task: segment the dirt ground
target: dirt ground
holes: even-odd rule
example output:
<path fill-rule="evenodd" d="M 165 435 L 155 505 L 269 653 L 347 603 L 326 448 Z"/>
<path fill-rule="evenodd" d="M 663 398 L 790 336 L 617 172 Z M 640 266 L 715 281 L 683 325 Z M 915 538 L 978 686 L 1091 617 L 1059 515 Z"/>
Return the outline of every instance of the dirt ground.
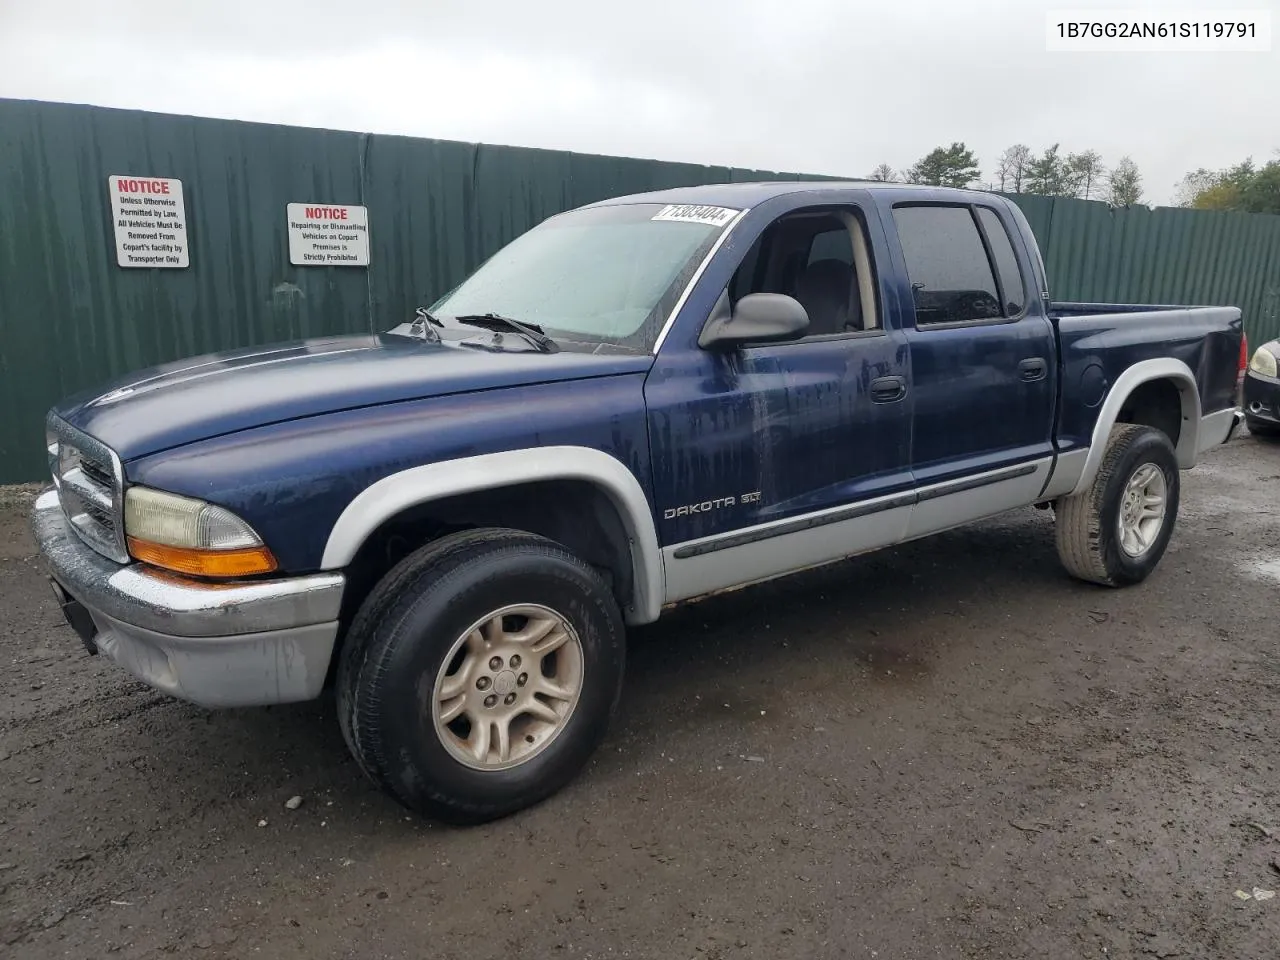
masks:
<path fill-rule="evenodd" d="M 330 704 L 212 713 L 155 694 L 84 650 L 59 616 L 32 549 L 23 505 L 0 508 L 0 955 L 28 960 L 179 955 L 246 958 L 782 958 L 1274 958 L 1280 954 L 1280 899 L 1252 893 L 1280 889 L 1280 779 L 1276 771 L 1280 561 L 1280 446 L 1241 436 L 1184 477 L 1181 523 L 1160 569 L 1144 586 L 1113 592 L 1068 581 L 1055 561 L 1050 514 L 1029 509 L 971 528 L 692 606 L 634 635 L 622 716 L 594 763 L 569 789 L 534 810 L 486 827 L 459 830 L 416 821 L 366 783 L 346 754 Z"/>

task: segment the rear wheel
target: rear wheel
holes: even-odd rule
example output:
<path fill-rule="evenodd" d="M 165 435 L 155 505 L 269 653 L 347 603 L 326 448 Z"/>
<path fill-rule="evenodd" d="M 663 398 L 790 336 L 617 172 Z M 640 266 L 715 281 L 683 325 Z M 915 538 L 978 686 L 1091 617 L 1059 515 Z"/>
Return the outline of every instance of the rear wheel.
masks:
<path fill-rule="evenodd" d="M 579 558 L 551 541 L 516 530 L 479 530 L 448 536 L 412 554 L 387 575 L 362 606 L 347 638 L 337 680 L 340 723 L 349 748 L 366 774 L 410 809 L 451 822 L 479 822 L 507 815 L 548 797 L 575 776 L 598 745 L 615 710 L 623 676 L 625 633 L 615 600 L 599 575 Z"/>
<path fill-rule="evenodd" d="M 1154 570 L 1163 555 L 1174 528 L 1179 502 L 1179 471 L 1173 447 L 1164 432 L 1145 426 L 1121 424 L 1112 431 L 1097 475 L 1088 491 L 1060 500 L 1056 508 L 1056 540 L 1060 560 L 1069 573 L 1082 580 L 1109 586 L 1121 586 L 1141 582 Z"/>

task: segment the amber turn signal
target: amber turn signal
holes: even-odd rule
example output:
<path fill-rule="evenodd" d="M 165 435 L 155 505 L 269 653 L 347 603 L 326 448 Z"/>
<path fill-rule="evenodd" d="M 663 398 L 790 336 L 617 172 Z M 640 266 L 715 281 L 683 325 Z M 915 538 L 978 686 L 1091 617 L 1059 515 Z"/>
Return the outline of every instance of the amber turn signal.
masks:
<path fill-rule="evenodd" d="M 136 560 L 179 573 L 205 577 L 239 577 L 273 572 L 277 568 L 275 558 L 265 546 L 226 550 L 204 550 L 170 546 L 127 537 L 129 552 Z"/>

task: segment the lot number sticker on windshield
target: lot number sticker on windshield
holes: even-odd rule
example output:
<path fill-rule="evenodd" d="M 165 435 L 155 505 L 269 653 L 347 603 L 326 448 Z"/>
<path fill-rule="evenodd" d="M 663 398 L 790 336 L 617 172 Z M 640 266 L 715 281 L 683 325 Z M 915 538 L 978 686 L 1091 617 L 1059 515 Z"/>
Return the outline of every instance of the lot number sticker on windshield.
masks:
<path fill-rule="evenodd" d="M 719 227 L 725 226 L 741 211 L 717 206 L 684 204 L 680 205 L 674 204 L 666 206 L 651 219 L 657 221 L 670 221 L 696 223 Z"/>

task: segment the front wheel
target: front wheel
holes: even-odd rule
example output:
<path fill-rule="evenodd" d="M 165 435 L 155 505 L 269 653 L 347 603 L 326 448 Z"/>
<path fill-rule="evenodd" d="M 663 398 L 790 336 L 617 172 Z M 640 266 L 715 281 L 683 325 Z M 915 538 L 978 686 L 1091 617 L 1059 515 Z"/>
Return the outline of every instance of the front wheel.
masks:
<path fill-rule="evenodd" d="M 1173 448 L 1165 433 L 1150 427 L 1120 423 L 1112 431 L 1096 478 L 1088 490 L 1059 501 L 1056 510 L 1056 541 L 1060 559 L 1069 574 L 1086 581 L 1109 586 L 1122 586 L 1141 582 L 1155 569 L 1166 549 L 1175 524 L 1179 502 L 1179 469 Z"/>
<path fill-rule="evenodd" d="M 558 544 L 524 532 L 492 529 L 465 532 L 440 539 L 406 558 L 382 580 L 360 609 L 348 635 L 338 673 L 338 714 L 347 745 L 366 774 L 410 809 L 450 822 L 473 823 L 495 819 L 536 803 L 561 788 L 582 768 L 603 736 L 619 700 L 624 664 L 624 630 L 617 604 L 603 580 L 592 568 Z"/>

